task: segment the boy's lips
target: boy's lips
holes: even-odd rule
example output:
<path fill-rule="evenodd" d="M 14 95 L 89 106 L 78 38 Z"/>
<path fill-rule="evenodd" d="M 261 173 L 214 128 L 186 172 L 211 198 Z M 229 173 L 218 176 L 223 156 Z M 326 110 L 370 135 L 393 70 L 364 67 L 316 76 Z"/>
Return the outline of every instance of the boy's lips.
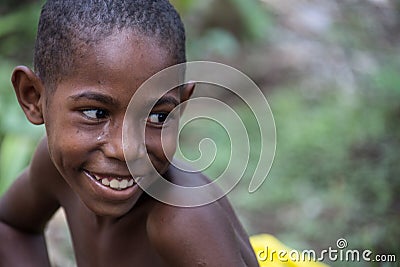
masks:
<path fill-rule="evenodd" d="M 114 205 L 127 205 L 131 208 L 136 202 L 141 195 L 143 191 L 135 181 L 140 181 L 144 177 L 121 175 L 113 173 L 97 173 L 89 171 L 86 169 L 82 169 L 82 173 L 85 177 L 80 181 L 80 185 L 85 192 L 83 193 L 92 201 L 99 201 L 97 208 L 103 207 L 103 203 L 111 203 Z"/>
<path fill-rule="evenodd" d="M 116 190 L 124 190 L 133 186 L 139 181 L 144 177 L 137 176 L 133 177 L 131 175 L 127 176 L 128 175 L 108 174 L 103 174 L 91 172 L 87 170 L 84 170 L 85 173 L 94 180 L 106 187 Z"/>

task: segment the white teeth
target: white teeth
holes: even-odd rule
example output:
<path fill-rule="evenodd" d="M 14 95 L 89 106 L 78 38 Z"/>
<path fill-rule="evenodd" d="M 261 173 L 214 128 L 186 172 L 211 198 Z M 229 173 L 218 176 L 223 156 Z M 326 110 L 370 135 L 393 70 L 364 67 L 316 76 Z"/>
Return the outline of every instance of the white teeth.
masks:
<path fill-rule="evenodd" d="M 121 189 L 125 189 L 128 185 L 128 181 L 126 180 L 121 180 L 119 183 L 119 188 Z"/>
<path fill-rule="evenodd" d="M 114 181 L 113 179 L 110 183 L 110 187 L 114 189 L 118 189 L 120 187 L 119 184 L 120 184 L 119 181 L 114 179 Z"/>
<path fill-rule="evenodd" d="M 135 181 L 138 181 L 144 177 L 135 177 L 133 180 L 132 178 L 128 179 L 120 178 L 116 179 L 112 178 L 102 178 L 97 175 L 93 174 L 91 174 L 91 177 L 96 179 L 97 181 L 101 182 L 102 185 L 109 187 L 113 189 L 121 190 L 125 189 L 134 185 Z"/>
<path fill-rule="evenodd" d="M 105 178 L 101 180 L 101 183 L 106 186 L 108 186 L 114 189 L 117 189 L 122 190 L 127 188 L 133 186 L 134 182 L 133 179 L 129 179 L 129 181 L 125 179 L 124 179 L 120 181 L 116 179 L 112 179 L 111 182 L 109 179 Z"/>

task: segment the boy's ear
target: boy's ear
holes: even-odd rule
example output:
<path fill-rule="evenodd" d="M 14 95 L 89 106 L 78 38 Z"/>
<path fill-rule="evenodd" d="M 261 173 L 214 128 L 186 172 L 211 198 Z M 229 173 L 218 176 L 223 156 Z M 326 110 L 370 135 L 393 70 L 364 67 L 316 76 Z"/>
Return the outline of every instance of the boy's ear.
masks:
<path fill-rule="evenodd" d="M 39 77 L 29 68 L 25 66 L 19 66 L 14 69 L 11 80 L 16 94 L 17 99 L 27 118 L 31 123 L 38 125 L 44 123 L 43 115 L 42 111 L 42 107 L 44 96 L 44 87 Z"/>
<path fill-rule="evenodd" d="M 185 84 L 180 94 L 180 102 L 182 103 L 180 107 L 180 110 L 181 114 L 182 114 L 186 106 L 186 105 L 185 101 L 189 100 L 189 99 L 192 95 L 194 91 L 195 85 L 195 83 L 194 82 L 190 82 L 186 84 Z"/>

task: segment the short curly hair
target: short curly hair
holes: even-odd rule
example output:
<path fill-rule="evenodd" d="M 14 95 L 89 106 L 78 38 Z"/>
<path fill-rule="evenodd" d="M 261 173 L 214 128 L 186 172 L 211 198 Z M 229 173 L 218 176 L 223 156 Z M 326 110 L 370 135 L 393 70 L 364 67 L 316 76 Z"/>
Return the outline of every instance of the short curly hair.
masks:
<path fill-rule="evenodd" d="M 156 38 L 178 63 L 186 62 L 185 45 L 185 31 L 180 16 L 168 0 L 52 0 L 48 0 L 44 5 L 41 12 L 35 46 L 34 59 L 34 68 L 36 73 L 50 90 L 56 87 L 61 78 L 72 73 L 74 63 L 80 56 L 76 54 L 82 46 L 90 46 L 94 45 L 117 31 L 128 29 L 143 35 Z"/>

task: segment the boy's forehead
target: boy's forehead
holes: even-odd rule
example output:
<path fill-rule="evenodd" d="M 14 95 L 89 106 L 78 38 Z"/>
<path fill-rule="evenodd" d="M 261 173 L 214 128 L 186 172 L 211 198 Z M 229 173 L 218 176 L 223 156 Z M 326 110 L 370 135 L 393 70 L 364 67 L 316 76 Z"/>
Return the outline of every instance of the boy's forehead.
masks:
<path fill-rule="evenodd" d="M 89 78 L 97 80 L 98 83 L 105 84 L 117 81 L 128 80 L 137 84 L 142 83 L 156 73 L 176 63 L 174 58 L 168 50 L 162 46 L 160 40 L 156 37 L 150 37 L 130 31 L 120 31 L 109 36 L 100 42 L 90 47 L 85 47 L 79 52 L 81 55 L 76 61 L 74 74 L 85 80 Z"/>
<path fill-rule="evenodd" d="M 127 106 L 131 97 L 137 94 L 138 89 L 151 77 L 162 70 L 176 64 L 175 59 L 167 49 L 160 45 L 160 41 L 153 37 L 145 36 L 127 31 L 119 32 L 107 37 L 99 43 L 89 47 L 81 47 L 81 51 L 75 52 L 79 56 L 74 63 L 72 74 L 64 78 L 59 85 L 65 96 L 71 99 L 79 99 L 90 98 L 110 103 L 118 103 L 120 107 Z M 165 87 L 165 79 L 157 79 L 158 83 L 153 83 L 151 87 L 146 87 L 138 96 L 140 106 L 154 104 L 165 95 L 173 96 L 179 101 L 179 90 Z M 181 75 L 174 77 L 168 77 L 167 80 L 181 80 Z M 112 101 L 103 101 L 108 97 Z"/>

